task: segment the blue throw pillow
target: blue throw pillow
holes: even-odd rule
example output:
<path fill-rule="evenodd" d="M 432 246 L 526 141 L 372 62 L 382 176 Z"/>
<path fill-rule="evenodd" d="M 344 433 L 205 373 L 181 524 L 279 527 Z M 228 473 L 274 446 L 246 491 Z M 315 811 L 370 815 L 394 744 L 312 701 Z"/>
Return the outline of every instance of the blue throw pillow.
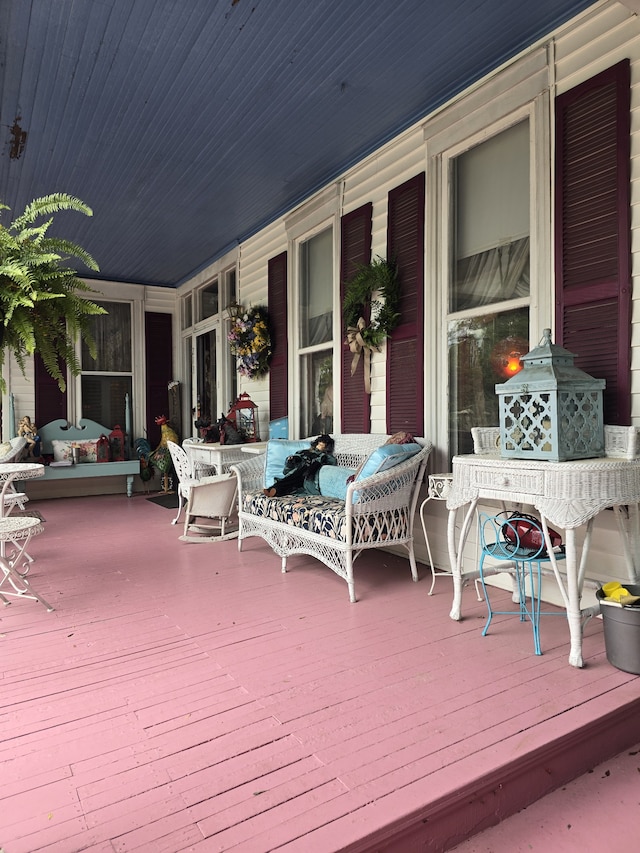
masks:
<path fill-rule="evenodd" d="M 284 476 L 283 471 L 287 457 L 303 449 L 309 449 L 310 445 L 310 441 L 302 440 L 275 439 L 267 441 L 266 458 L 264 478 L 264 487 L 268 488 L 274 483 L 275 479 L 280 479 Z"/>
<path fill-rule="evenodd" d="M 354 474 L 354 469 L 345 467 L 329 465 L 325 465 L 320 468 L 318 481 L 319 485 L 320 493 L 323 496 L 344 500 L 346 496 L 348 478 Z"/>
<path fill-rule="evenodd" d="M 416 443 L 409 443 L 405 444 L 392 444 L 384 445 L 378 448 L 370 454 L 356 478 L 357 481 L 389 469 L 407 460 L 412 456 L 417 454 L 422 449 L 420 445 Z"/>

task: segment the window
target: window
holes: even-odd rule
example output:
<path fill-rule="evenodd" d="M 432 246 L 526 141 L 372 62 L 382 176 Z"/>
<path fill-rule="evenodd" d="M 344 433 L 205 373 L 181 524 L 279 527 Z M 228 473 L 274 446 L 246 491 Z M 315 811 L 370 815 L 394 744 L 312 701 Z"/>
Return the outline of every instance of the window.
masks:
<path fill-rule="evenodd" d="M 200 295 L 201 308 L 200 315 L 200 319 L 204 319 L 217 315 L 219 310 L 219 300 L 218 281 L 216 280 L 201 290 Z"/>
<path fill-rule="evenodd" d="M 197 415 L 209 417 L 213 424 L 219 416 L 218 410 L 217 387 L 217 349 L 216 345 L 217 329 L 213 329 L 200 335 L 196 339 L 196 347 Z"/>
<path fill-rule="evenodd" d="M 449 437 L 451 454 L 472 452 L 470 431 L 472 426 L 498 425 L 498 406 L 495 384 L 506 380 L 506 362 L 510 353 L 528 352 L 530 275 L 529 218 L 529 121 L 522 121 L 459 155 L 451 160 L 452 230 L 449 296 L 448 333 L 450 407 L 449 412 Z"/>
<path fill-rule="evenodd" d="M 300 244 L 299 250 L 298 325 L 298 347 L 301 393 L 300 424 L 301 436 L 333 430 L 333 301 L 334 297 L 333 276 L 333 228 L 328 228 Z"/>
<path fill-rule="evenodd" d="M 125 423 L 125 394 L 132 400 L 132 352 L 131 339 L 132 323 L 130 303 L 99 301 L 108 313 L 91 318 L 91 333 L 96 343 L 97 351 L 95 360 L 91 355 L 85 342 L 81 347 L 81 416 L 110 427 Z"/>
<path fill-rule="evenodd" d="M 183 352 L 184 375 L 185 379 L 182 396 L 183 413 L 182 418 L 183 425 L 187 424 L 187 429 L 182 431 L 187 435 L 195 420 L 195 408 L 191 378 L 193 374 L 193 360 L 192 337 L 187 337 L 182 340 Z M 185 420 L 185 410 L 188 414 Z M 193 433 L 195 436 L 196 432 L 194 427 Z"/>
<path fill-rule="evenodd" d="M 223 385 L 224 391 L 226 398 L 229 402 L 234 401 L 238 395 L 238 375 L 236 367 L 235 359 L 230 350 L 230 345 L 227 339 L 227 334 L 230 327 L 230 321 L 225 319 L 222 335 L 225 351 L 225 356 L 223 360 L 226 367 L 226 380 Z M 236 271 L 234 267 L 233 269 L 226 272 L 225 277 L 225 291 L 224 289 L 225 302 L 223 308 L 233 303 L 237 303 L 237 290 Z"/>
<path fill-rule="evenodd" d="M 193 322 L 192 305 L 192 298 L 191 293 L 184 298 L 182 305 L 183 306 L 182 315 L 182 329 L 190 328 Z"/>
<path fill-rule="evenodd" d="M 237 396 L 237 373 L 234 359 L 231 355 L 227 337 L 229 322 L 224 308 L 237 300 L 236 270 L 234 265 L 220 271 L 212 281 L 199 290 L 186 294 L 181 298 L 182 340 L 181 363 L 187 385 L 182 396 L 182 414 L 185 434 L 198 435 L 194 423 L 197 418 L 206 418 L 214 425 L 222 414 L 227 412 L 230 404 Z M 192 307 L 197 316 L 192 318 Z"/>
<path fill-rule="evenodd" d="M 495 385 L 506 381 L 513 374 L 509 369 L 513 360 L 529 351 L 529 313 L 528 308 L 520 308 L 508 311 L 452 320 L 448 323 L 449 384 L 452 403 L 449 413 L 450 419 L 450 447 L 452 455 L 473 452 L 470 430 L 475 426 L 493 426 L 499 423 L 498 397 L 495 392 Z"/>

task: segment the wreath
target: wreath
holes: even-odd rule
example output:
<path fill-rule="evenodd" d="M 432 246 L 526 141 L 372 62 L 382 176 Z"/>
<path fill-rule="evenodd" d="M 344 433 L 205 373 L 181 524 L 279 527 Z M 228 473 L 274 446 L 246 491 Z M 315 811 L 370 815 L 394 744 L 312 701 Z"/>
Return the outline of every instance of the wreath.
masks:
<path fill-rule="evenodd" d="M 272 349 L 269 327 L 267 309 L 262 306 L 255 306 L 245 311 L 241 309 L 232 319 L 231 326 L 227 336 L 231 352 L 235 356 L 237 369 L 240 374 L 251 379 L 262 377 L 268 372 Z"/>
<path fill-rule="evenodd" d="M 369 265 L 361 265 L 352 279 L 346 283 L 343 305 L 343 318 L 346 328 L 346 343 L 353 354 L 351 369 L 351 376 L 355 373 L 361 354 L 364 354 L 365 382 L 365 391 L 370 394 L 370 359 L 372 351 L 380 352 L 380 347 L 397 326 L 400 320 L 399 306 L 400 300 L 400 289 L 396 265 L 378 256 Z"/>

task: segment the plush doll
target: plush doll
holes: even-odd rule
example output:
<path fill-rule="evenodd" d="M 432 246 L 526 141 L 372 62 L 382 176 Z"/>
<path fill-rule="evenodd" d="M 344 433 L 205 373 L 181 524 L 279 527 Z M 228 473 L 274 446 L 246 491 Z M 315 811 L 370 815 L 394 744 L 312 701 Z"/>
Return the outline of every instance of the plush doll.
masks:
<path fill-rule="evenodd" d="M 309 449 L 300 450 L 286 459 L 282 478 L 276 479 L 273 485 L 263 490 L 264 494 L 270 497 L 298 493 L 319 494 L 318 479 L 318 474 L 322 465 L 336 465 L 337 461 L 333 453 L 335 445 L 334 441 L 329 435 L 321 434 L 311 444 Z"/>
<path fill-rule="evenodd" d="M 40 438 L 38 434 L 36 425 L 32 423 L 28 416 L 24 416 L 19 422 L 18 431 L 18 436 L 23 438 L 27 441 L 27 446 L 25 456 L 31 458 L 40 458 Z"/>

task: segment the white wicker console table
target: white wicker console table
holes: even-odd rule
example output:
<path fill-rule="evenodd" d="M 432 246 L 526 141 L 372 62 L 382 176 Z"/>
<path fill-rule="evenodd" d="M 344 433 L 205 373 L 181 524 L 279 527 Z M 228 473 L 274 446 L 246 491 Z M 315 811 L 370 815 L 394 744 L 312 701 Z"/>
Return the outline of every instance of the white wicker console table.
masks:
<path fill-rule="evenodd" d="M 219 475 L 228 472 L 230 466 L 245 460 L 245 453 L 249 452 L 260 453 L 265 451 L 267 446 L 266 442 L 231 445 L 221 445 L 217 443 L 207 443 L 194 441 L 190 439 L 186 439 L 181 443 L 191 462 L 196 478 L 212 473 Z"/>
<path fill-rule="evenodd" d="M 448 500 L 448 547 L 453 576 L 454 596 L 450 618 L 457 620 L 461 619 L 462 561 L 464 546 L 479 499 L 492 499 L 507 503 L 534 505 L 541 518 L 549 546 L 547 524 L 563 529 L 566 554 L 564 565 L 566 577 L 561 575 L 550 547 L 550 560 L 566 608 L 571 640 L 569 663 L 576 667 L 582 667 L 582 618 L 594 609 L 581 610 L 582 589 L 594 517 L 604 509 L 614 508 L 621 535 L 630 581 L 638 579 L 640 568 L 638 510 L 640 499 L 640 459 L 602 458 L 561 462 L 553 462 L 504 459 L 497 455 L 464 455 L 453 457 L 453 480 Z M 579 565 L 574 531 L 584 523 L 587 527 Z M 457 510 L 466 507 L 459 541 L 456 546 L 455 522 Z"/>

